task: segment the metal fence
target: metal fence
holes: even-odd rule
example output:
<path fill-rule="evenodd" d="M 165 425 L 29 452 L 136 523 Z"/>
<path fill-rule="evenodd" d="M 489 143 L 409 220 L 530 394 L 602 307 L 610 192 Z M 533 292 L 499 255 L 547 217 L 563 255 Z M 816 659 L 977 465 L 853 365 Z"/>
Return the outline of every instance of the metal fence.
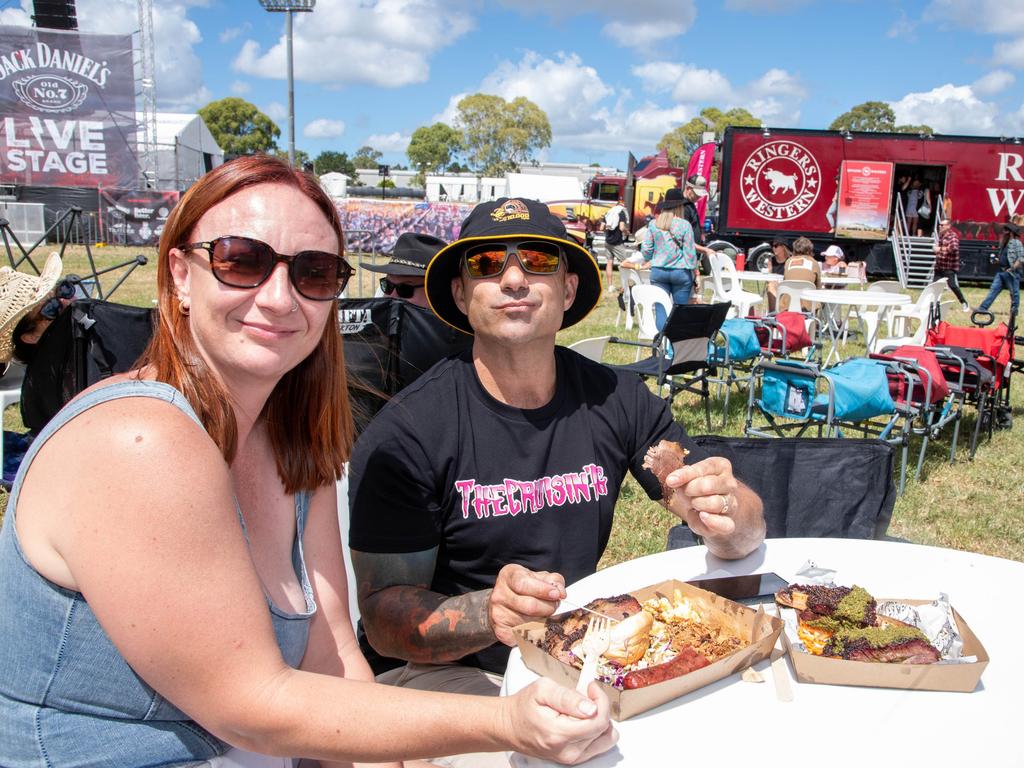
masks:
<path fill-rule="evenodd" d="M 345 243 L 372 243 L 372 250 L 368 251 L 361 249 L 357 251 L 346 250 L 345 257 L 354 270 L 354 274 L 348 285 L 344 294 L 345 298 L 366 298 L 374 296 L 377 291 L 380 274 L 367 270 L 362 265 L 362 261 L 375 265 L 386 263 L 388 257 L 377 249 L 376 240 L 372 231 L 363 229 L 344 230 Z"/>

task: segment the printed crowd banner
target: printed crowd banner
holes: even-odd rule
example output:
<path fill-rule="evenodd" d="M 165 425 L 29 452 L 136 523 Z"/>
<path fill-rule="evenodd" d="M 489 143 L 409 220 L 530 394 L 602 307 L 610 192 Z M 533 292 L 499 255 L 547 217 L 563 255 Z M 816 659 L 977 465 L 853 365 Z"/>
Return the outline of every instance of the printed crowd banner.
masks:
<path fill-rule="evenodd" d="M 135 86 L 131 39 L 129 35 L 91 35 L 23 27 L 0 26 L 0 182 L 28 185 L 98 187 L 130 187 L 138 185 L 139 170 L 136 152 Z"/>
<path fill-rule="evenodd" d="M 844 160 L 841 166 L 841 176 L 837 194 L 837 210 L 835 226 L 836 237 L 885 240 L 887 236 L 890 206 L 892 201 L 893 164 L 888 162 L 856 161 Z"/>
<path fill-rule="evenodd" d="M 104 227 L 102 235 L 108 243 L 134 246 L 157 245 L 170 212 L 176 204 L 180 195 L 179 191 L 125 190 L 104 188 L 100 190 L 101 210 Z"/>
<path fill-rule="evenodd" d="M 338 203 L 339 214 L 345 231 L 347 252 L 374 253 L 390 253 L 398 237 L 406 231 L 433 235 L 449 243 L 458 237 L 463 219 L 469 214 L 473 206 L 469 204 L 428 202 L 404 200 L 375 200 L 367 198 L 348 198 Z"/>
<path fill-rule="evenodd" d="M 714 154 L 716 146 L 715 142 L 709 142 L 698 147 L 690 157 L 686 175 L 687 180 L 696 175 L 702 176 L 709 183 L 714 160 Z M 697 199 L 695 204 L 701 224 L 703 227 L 708 201 L 708 195 Z"/>

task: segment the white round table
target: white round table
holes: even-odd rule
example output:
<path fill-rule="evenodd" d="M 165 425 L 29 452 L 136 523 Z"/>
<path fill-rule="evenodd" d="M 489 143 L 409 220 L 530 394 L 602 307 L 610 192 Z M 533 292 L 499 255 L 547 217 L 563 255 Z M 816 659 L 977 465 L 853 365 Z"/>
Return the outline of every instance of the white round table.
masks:
<path fill-rule="evenodd" d="M 822 274 L 822 284 L 836 286 L 859 285 L 864 284 L 865 281 L 861 280 L 860 278 L 837 275 Z"/>
<path fill-rule="evenodd" d="M 834 358 L 838 359 L 839 355 L 837 343 L 839 323 L 848 323 L 850 312 L 853 307 L 876 307 L 884 311 L 895 306 L 901 306 L 912 303 L 912 299 L 909 295 L 876 291 L 845 291 L 820 289 L 803 291 L 801 299 L 822 304 L 825 308 L 827 321 L 823 324 L 828 334 L 831 345 L 828 353 L 824 358 L 824 364 L 828 365 Z M 865 339 L 868 350 L 872 349 L 884 319 L 880 317 L 871 338 Z"/>
<path fill-rule="evenodd" d="M 831 768 L 873 765 L 1024 765 L 1024 742 L 1019 737 L 1021 692 L 1024 688 L 1024 664 L 1020 663 L 1024 621 L 1017 589 L 1024 585 L 1024 563 L 957 551 L 902 543 L 839 539 L 774 539 L 740 561 L 722 561 L 702 547 L 666 551 L 603 570 L 568 587 L 568 599 L 578 605 L 666 580 L 775 572 L 789 581 L 807 560 L 837 571 L 836 583 L 861 585 L 877 597 L 931 599 L 944 592 L 987 650 L 991 660 L 973 693 L 936 692 L 797 683 L 787 659 L 772 666 L 765 660 L 754 667 L 766 678 L 763 684 L 746 683 L 737 674 L 616 725 L 621 738 L 615 748 L 585 764 L 594 768 L 694 765 L 801 764 L 815 754 Z M 536 678 L 513 648 L 506 674 L 504 693 L 517 692 Z M 792 690 L 792 700 L 784 703 L 777 695 L 772 676 L 782 669 Z M 514 766 L 545 766 L 550 764 L 516 754 Z"/>
<path fill-rule="evenodd" d="M 780 282 L 784 276 L 771 272 L 749 271 L 737 271 L 736 275 L 741 281 L 762 282 L 766 283 L 771 282 Z"/>

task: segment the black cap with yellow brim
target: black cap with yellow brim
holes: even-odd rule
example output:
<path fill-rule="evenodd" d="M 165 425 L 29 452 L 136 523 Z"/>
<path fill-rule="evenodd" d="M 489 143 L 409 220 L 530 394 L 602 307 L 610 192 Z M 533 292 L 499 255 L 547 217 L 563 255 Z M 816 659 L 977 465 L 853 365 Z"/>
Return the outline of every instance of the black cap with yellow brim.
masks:
<path fill-rule="evenodd" d="M 459 239 L 437 252 L 428 264 L 425 279 L 425 292 L 430 307 L 439 318 L 453 327 L 468 334 L 473 333 L 467 317 L 456 305 L 451 288 L 451 280 L 460 274 L 463 254 L 468 247 L 478 243 L 528 238 L 554 242 L 561 246 L 566 258 L 568 271 L 578 275 L 578 286 L 573 305 L 565 312 L 561 328 L 566 328 L 582 320 L 600 301 L 602 280 L 595 258 L 568 234 L 563 223 L 541 202 L 523 198 L 501 198 L 475 207 L 463 222 Z"/>

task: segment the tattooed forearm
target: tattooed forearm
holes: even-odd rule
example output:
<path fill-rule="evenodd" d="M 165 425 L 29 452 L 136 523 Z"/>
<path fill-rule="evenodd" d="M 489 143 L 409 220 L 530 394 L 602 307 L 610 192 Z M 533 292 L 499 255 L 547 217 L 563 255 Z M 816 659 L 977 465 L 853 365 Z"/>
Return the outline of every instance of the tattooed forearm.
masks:
<path fill-rule="evenodd" d="M 356 575 L 360 611 L 368 640 L 377 651 L 386 656 L 424 663 L 438 663 L 455 660 L 493 644 L 496 640 L 488 618 L 488 604 L 491 591 L 485 590 L 449 597 L 430 590 L 437 549 L 412 553 L 378 554 L 352 551 L 352 560 Z"/>

